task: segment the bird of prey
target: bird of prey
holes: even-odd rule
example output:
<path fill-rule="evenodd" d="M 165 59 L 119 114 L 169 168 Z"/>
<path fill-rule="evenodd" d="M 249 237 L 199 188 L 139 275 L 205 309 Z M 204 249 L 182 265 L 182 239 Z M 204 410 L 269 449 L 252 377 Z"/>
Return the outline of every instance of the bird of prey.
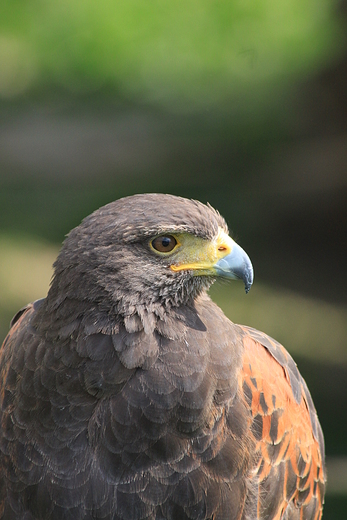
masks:
<path fill-rule="evenodd" d="M 217 277 L 243 280 L 247 292 L 253 281 L 253 268 L 247 255 L 229 236 L 225 220 L 210 205 L 170 195 L 146 194 L 123 198 L 98 209 L 69 234 L 54 265 L 54 273 L 47 297 L 26 306 L 16 314 L 1 350 L 0 369 L 1 426 L 0 431 L 0 519 L 7 520 L 316 520 L 321 519 L 325 480 L 323 437 L 311 396 L 292 358 L 279 343 L 257 330 L 232 323 L 207 295 L 207 289 Z"/>

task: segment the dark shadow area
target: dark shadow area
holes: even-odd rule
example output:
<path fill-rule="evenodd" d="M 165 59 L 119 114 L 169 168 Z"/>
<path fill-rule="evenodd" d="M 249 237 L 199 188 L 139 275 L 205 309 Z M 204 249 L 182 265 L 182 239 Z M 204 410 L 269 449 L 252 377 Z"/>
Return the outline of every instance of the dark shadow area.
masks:
<path fill-rule="evenodd" d="M 346 390 L 347 372 L 347 366 L 339 366 L 335 364 L 319 363 L 295 356 L 295 360 L 301 373 L 306 381 L 314 400 L 319 417 L 324 433 L 326 445 L 326 456 L 347 455 L 346 433 L 347 431 L 347 394 Z"/>
<path fill-rule="evenodd" d="M 347 506 L 347 497 L 345 496 L 332 495 L 328 495 L 325 502 L 324 509 L 324 514 L 323 516 L 324 520 L 345 520 L 346 516 Z"/>

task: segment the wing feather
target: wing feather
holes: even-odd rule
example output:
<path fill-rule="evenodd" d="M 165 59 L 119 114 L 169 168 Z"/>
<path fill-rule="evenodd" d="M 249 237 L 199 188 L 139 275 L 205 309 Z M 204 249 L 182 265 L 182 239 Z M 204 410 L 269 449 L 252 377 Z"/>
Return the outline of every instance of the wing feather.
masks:
<path fill-rule="evenodd" d="M 307 387 L 294 362 L 283 346 L 265 334 L 248 327 L 241 327 L 244 333 L 243 337 L 244 353 L 240 384 L 243 389 L 244 401 L 248 405 L 252 418 L 251 430 L 256 442 L 256 448 L 261 457 L 255 470 L 258 480 L 258 497 L 257 518 L 277 519 L 290 518 L 297 520 L 302 518 L 317 520 L 321 518 L 325 483 L 324 452 L 323 437 L 314 406 Z"/>

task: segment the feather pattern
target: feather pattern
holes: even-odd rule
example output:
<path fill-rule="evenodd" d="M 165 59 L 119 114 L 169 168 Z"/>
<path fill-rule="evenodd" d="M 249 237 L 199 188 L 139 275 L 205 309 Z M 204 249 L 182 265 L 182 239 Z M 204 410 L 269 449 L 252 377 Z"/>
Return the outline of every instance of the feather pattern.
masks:
<path fill-rule="evenodd" d="M 205 293 L 211 279 L 202 281 L 186 272 L 168 273 L 167 264 L 152 257 L 147 247 L 148 235 L 179 229 L 210 240 L 226 222 L 211 207 L 171 196 L 147 195 L 124 199 L 100 209 L 71 232 L 55 264 L 55 273 L 48 296 L 20 310 L 14 318 L 0 353 L 0 520 L 317 520 L 321 518 L 325 480 L 323 436 L 310 394 L 293 360 L 281 345 L 259 331 L 231 323 Z M 167 202 L 167 209 L 157 208 L 159 199 Z"/>
<path fill-rule="evenodd" d="M 2 471 L 7 479 L 2 484 L 2 519 L 79 518 L 141 519 L 145 518 L 240 519 L 321 518 L 324 484 L 323 447 L 319 424 L 307 389 L 293 361 L 281 345 L 262 333 L 232 324 L 208 298 L 204 297 L 196 304 L 197 322 L 205 325 L 195 329 L 186 325 L 182 327 L 180 337 L 173 340 L 164 335 L 162 323 L 151 337 L 158 349 L 150 367 L 139 354 L 136 367 L 124 365 L 119 354 L 142 341 L 120 326 L 118 334 L 85 333 L 80 322 L 64 342 L 42 341 L 34 327 L 35 315 L 44 302 L 30 304 L 16 320 L 2 348 L 1 435 Z M 220 320 L 226 321 L 216 344 L 210 325 Z M 293 393 L 293 380 L 299 388 Z"/>

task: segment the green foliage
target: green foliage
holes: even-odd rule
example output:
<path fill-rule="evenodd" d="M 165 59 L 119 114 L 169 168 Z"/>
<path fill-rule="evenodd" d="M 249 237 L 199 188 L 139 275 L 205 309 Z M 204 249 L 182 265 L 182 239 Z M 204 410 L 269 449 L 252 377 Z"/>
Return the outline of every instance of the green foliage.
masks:
<path fill-rule="evenodd" d="M 285 80 L 310 73 L 327 60 L 341 44 L 341 33 L 333 2 L 329 0 L 192 0 L 120 0 L 116 2 L 112 0 L 61 0 L 57 2 L 50 0 L 2 0 L 0 8 L 0 95 L 7 96 L 44 88 L 58 87 L 79 93 L 110 86 L 121 97 L 158 104 L 173 109 L 193 110 L 219 106 L 226 110 L 229 103 L 240 101 L 251 91 L 256 94 L 256 102 L 272 94 L 272 87 Z"/>

